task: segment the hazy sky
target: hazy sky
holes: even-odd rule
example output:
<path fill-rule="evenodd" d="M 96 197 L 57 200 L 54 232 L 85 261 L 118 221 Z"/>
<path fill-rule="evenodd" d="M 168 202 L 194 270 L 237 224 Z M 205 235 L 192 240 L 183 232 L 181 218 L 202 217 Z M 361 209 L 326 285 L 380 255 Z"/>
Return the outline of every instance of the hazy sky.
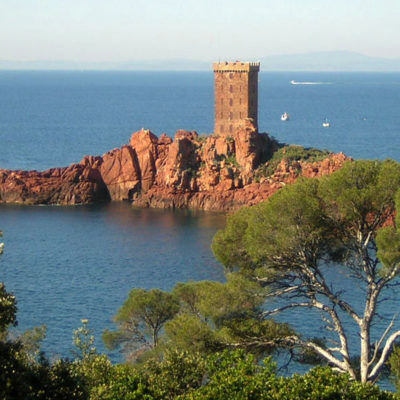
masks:
<path fill-rule="evenodd" d="M 400 57 L 400 0 L 112 0 L 0 0 L 0 60 L 62 60 L 85 61 L 115 61 L 176 58 L 187 58 L 208 61 L 219 59 L 257 59 L 266 55 L 338 50 L 356 51 L 368 55 L 392 58 Z"/>

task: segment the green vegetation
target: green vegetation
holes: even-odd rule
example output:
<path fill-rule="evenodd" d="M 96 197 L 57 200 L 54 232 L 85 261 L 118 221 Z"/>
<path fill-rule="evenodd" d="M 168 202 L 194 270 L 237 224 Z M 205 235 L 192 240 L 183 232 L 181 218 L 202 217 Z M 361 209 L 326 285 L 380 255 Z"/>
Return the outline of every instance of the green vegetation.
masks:
<path fill-rule="evenodd" d="M 236 158 L 236 155 L 234 154 L 232 154 L 225 158 L 225 161 L 228 166 L 233 166 L 237 168 L 240 168 L 240 166 Z"/>
<path fill-rule="evenodd" d="M 158 344 L 160 331 L 165 323 L 172 318 L 178 311 L 179 307 L 178 302 L 173 295 L 157 289 L 148 291 L 141 289 L 133 289 L 125 302 L 114 319 L 118 326 L 118 330 L 113 332 L 106 329 L 103 335 L 103 339 L 108 348 L 112 349 L 123 345 L 125 354 L 130 354 L 134 359 L 146 349 L 154 349 Z"/>
<path fill-rule="evenodd" d="M 248 400 L 272 399 L 277 400 L 329 400 L 333 399 L 354 400 L 394 400 L 399 398 L 394 393 L 386 392 L 371 384 L 362 384 L 353 380 L 347 374 L 340 374 L 327 367 L 318 367 L 301 376 L 297 375 L 285 378 L 277 376 L 275 364 L 268 358 L 260 365 L 252 355 L 247 354 L 242 350 L 219 352 L 205 357 L 184 352 L 167 352 L 161 361 L 149 361 L 139 367 L 128 365 L 113 365 L 99 355 L 75 365 L 75 372 L 83 377 L 87 398 L 91 400 L 129 400 L 133 399 L 150 400 L 174 399 L 179 400 L 229 400 L 233 399 Z"/>
<path fill-rule="evenodd" d="M 311 339 L 295 335 L 279 340 L 280 344 L 315 352 L 336 368 L 363 382 L 375 382 L 388 359 L 395 340 L 400 336 L 400 330 L 388 336 L 393 324 L 383 330 L 381 338 L 375 344 L 371 344 L 371 327 L 376 319 L 376 308 L 382 292 L 400 273 L 400 233 L 397 229 L 400 219 L 397 211 L 400 206 L 400 165 L 392 161 L 359 161 L 345 164 L 343 168 L 332 175 L 317 179 L 302 180 L 279 191 L 268 201 L 250 209 L 244 209 L 228 218 L 227 227 L 214 237 L 213 249 L 218 259 L 228 268 L 254 282 L 258 283 L 267 290 L 264 318 L 301 308 L 318 310 L 322 315 L 322 323 L 336 335 L 333 346 L 322 346 Z M 333 288 L 327 273 L 335 270 L 342 275 L 343 279 L 351 279 L 364 293 L 364 311 L 358 311 L 346 300 L 341 291 Z M 351 349 L 348 339 L 352 333 L 347 332 L 343 323 L 343 314 L 352 319 L 360 337 L 361 351 L 358 365 L 354 366 L 352 362 L 358 349 Z M 269 307 L 268 298 L 286 298 L 291 300 L 285 306 Z M 389 217 L 396 214 L 396 224 L 384 227 Z"/>
<path fill-rule="evenodd" d="M 352 399 L 357 400 L 366 399 L 397 399 L 394 394 L 381 391 L 375 386 L 352 381 L 348 375 L 334 373 L 331 368 L 316 368 L 301 376 L 296 374 L 291 378 L 277 377 L 275 370 L 275 366 L 268 357 L 263 365 L 257 364 L 252 356 L 239 351 L 239 352 L 227 352 L 210 357 L 208 361 L 208 372 L 209 380 L 207 384 L 179 398 L 181 399 L 194 400 L 208 400 L 217 399 L 222 400 L 239 399 L 260 400 L 264 399 L 287 400 L 305 400 Z"/>
<path fill-rule="evenodd" d="M 200 147 L 205 143 L 208 137 L 208 135 L 203 133 L 201 134 L 199 134 L 196 140 L 200 145 Z"/>
<path fill-rule="evenodd" d="M 112 364 L 107 355 L 97 353 L 88 320 L 82 320 L 82 326 L 73 332 L 74 360 L 59 360 L 51 364 L 40 351 L 40 344 L 45 335 L 46 327 L 37 327 L 11 341 L 9 332 L 16 324 L 16 299 L 0 284 L 0 399 L 17 399 L 162 400 L 251 399 L 300 400 L 328 399 L 373 400 L 399 399 L 399 395 L 381 390 L 375 384 L 388 362 L 395 382 L 400 389 L 400 349 L 395 347 L 400 331 L 392 332 L 393 324 L 381 328 L 381 336 L 374 344 L 370 328 L 377 320 L 376 310 L 385 289 L 395 283 L 400 271 L 400 191 L 400 165 L 392 161 L 359 161 L 345 164 L 341 170 L 319 179 L 303 179 L 280 190 L 269 201 L 250 208 L 244 208 L 228 217 L 226 227 L 215 235 L 212 247 L 216 256 L 226 268 L 226 283 L 207 281 L 179 283 L 170 291 L 133 289 L 115 317 L 116 331 L 104 331 L 103 339 L 108 347 L 122 349 L 128 359 L 126 364 Z M 290 323 L 290 312 L 299 308 L 316 309 L 321 315 L 321 323 L 328 329 L 327 340 L 299 335 L 288 323 L 277 322 L 272 317 L 285 312 Z M 279 376 L 273 358 L 277 351 L 286 351 L 302 362 L 319 365 L 305 374 L 288 377 Z M 337 272 L 362 289 L 365 297 L 363 310 L 356 310 L 339 289 L 335 288 L 328 277 Z M 323 155 L 304 149 L 289 152 L 290 157 L 306 152 L 309 161 Z M 357 329 L 361 348 L 351 348 L 349 339 Z M 347 331 L 342 318 L 354 320 L 352 332 Z"/>
<path fill-rule="evenodd" d="M 262 177 L 267 177 L 272 175 L 275 171 L 281 161 L 284 160 L 290 163 L 296 161 L 300 161 L 313 162 L 320 161 L 328 157 L 332 153 L 327 150 L 321 150 L 313 148 L 305 148 L 301 146 L 293 145 L 289 145 L 280 148 L 280 149 L 273 153 L 272 158 L 265 163 L 259 166 L 255 173 L 255 179 L 258 180 Z"/>
<path fill-rule="evenodd" d="M 400 392 L 400 348 L 397 344 L 394 349 L 389 361 L 392 380 L 396 387 L 398 392 Z"/>

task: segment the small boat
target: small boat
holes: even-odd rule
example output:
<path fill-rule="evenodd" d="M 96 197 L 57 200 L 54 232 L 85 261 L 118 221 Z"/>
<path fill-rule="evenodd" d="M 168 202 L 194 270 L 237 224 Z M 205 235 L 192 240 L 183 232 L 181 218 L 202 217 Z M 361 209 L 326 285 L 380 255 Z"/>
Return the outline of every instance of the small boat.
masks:
<path fill-rule="evenodd" d="M 322 124 L 323 127 L 330 127 L 330 124 L 326 118 L 325 120 Z"/>
<path fill-rule="evenodd" d="M 284 112 L 281 116 L 281 120 L 284 121 L 290 120 L 289 119 L 290 117 L 288 113 L 286 112 Z"/>

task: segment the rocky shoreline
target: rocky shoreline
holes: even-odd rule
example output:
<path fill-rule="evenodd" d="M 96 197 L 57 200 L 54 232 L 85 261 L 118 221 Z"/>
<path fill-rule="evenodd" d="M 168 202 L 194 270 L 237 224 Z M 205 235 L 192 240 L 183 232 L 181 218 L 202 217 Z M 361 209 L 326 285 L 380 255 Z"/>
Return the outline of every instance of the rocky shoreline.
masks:
<path fill-rule="evenodd" d="M 266 134 L 259 134 L 249 119 L 244 126 L 230 136 L 200 136 L 194 131 L 177 131 L 174 140 L 164 134 L 159 137 L 144 129 L 133 134 L 129 144 L 100 156 L 85 156 L 81 162 L 62 168 L 53 168 L 42 172 L 0 169 L 0 203 L 73 205 L 112 201 L 130 201 L 134 206 L 164 208 L 191 208 L 220 211 L 233 211 L 244 205 L 254 205 L 266 199 L 283 186 L 296 180 L 299 176 L 314 177 L 329 174 L 340 168 L 350 158 L 341 153 L 327 155 L 324 159 L 316 161 L 282 159 L 268 175 L 260 173 L 281 145 Z"/>

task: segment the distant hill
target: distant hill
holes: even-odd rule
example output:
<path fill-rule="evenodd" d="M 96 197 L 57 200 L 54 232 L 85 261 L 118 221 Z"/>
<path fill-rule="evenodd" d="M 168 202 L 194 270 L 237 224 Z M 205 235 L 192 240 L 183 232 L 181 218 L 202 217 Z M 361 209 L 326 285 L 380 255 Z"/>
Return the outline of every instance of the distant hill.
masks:
<path fill-rule="evenodd" d="M 292 71 L 296 70 L 303 71 L 393 71 L 400 71 L 400 58 L 393 59 L 370 57 L 359 53 L 343 51 L 337 51 L 335 52 L 323 52 L 289 55 L 274 55 L 261 58 L 262 70 L 279 70 Z"/>
<path fill-rule="evenodd" d="M 355 71 L 400 72 L 400 58 L 392 59 L 385 58 L 371 57 L 359 53 L 343 51 L 338 51 L 334 52 L 320 52 L 299 54 L 275 55 L 260 57 L 262 71 Z M 64 61 L 16 61 L 0 60 L 0 70 L 122 70 L 126 71 L 131 70 L 154 70 L 165 71 L 169 70 L 184 71 L 210 71 L 212 61 L 207 62 L 203 61 L 183 59 L 171 59 L 163 60 L 159 60 L 148 60 L 117 62 L 86 62 Z"/>

